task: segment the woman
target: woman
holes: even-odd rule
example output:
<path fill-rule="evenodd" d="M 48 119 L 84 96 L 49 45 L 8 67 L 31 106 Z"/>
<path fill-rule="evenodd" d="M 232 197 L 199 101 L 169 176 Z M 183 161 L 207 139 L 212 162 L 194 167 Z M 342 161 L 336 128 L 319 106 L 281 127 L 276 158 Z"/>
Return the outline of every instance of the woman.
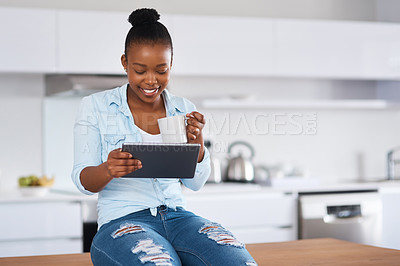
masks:
<path fill-rule="evenodd" d="M 83 99 L 79 110 L 74 129 L 74 138 L 75 159 L 72 178 L 77 187 L 85 194 L 98 193 L 98 219 L 99 229 L 90 248 L 93 265 L 255 265 L 254 261 L 243 245 L 228 231 L 220 225 L 209 221 L 185 210 L 179 179 L 152 178 L 119 178 L 142 167 L 141 162 L 120 149 L 123 142 L 162 142 L 157 122 L 158 118 L 185 114 L 187 118 L 187 137 L 189 143 L 197 143 L 201 146 L 194 179 L 181 179 L 182 184 L 193 190 L 198 190 L 203 186 L 210 173 L 209 154 L 203 143 L 202 129 L 205 123 L 204 116 L 195 110 L 195 106 L 186 99 L 172 95 L 166 90 L 169 80 L 172 63 L 173 46 L 168 30 L 158 20 L 160 15 L 153 9 L 138 9 L 129 16 L 129 21 L 132 25 L 125 42 L 125 52 L 120 59 L 128 77 L 128 84 L 114 89 L 94 94 Z"/>

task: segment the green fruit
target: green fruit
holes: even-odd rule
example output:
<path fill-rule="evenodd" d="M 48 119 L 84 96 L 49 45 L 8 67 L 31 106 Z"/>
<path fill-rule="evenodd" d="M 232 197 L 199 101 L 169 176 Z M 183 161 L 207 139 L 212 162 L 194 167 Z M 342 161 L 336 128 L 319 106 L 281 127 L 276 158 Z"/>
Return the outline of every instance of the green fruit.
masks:
<path fill-rule="evenodd" d="M 19 181 L 19 185 L 22 187 L 30 186 L 31 182 L 29 178 L 24 177 L 20 177 L 18 181 Z"/>

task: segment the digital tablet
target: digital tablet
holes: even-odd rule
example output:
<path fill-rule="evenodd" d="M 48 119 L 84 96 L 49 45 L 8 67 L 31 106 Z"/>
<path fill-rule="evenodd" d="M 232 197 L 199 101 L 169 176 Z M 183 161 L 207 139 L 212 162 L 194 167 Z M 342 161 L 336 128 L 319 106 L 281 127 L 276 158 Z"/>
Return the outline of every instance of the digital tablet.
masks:
<path fill-rule="evenodd" d="M 122 151 L 131 153 L 134 159 L 139 159 L 142 163 L 142 168 L 122 177 L 139 178 L 193 178 L 195 173 L 196 166 L 200 149 L 200 144 L 181 144 L 159 143 L 123 143 L 122 147 Z"/>

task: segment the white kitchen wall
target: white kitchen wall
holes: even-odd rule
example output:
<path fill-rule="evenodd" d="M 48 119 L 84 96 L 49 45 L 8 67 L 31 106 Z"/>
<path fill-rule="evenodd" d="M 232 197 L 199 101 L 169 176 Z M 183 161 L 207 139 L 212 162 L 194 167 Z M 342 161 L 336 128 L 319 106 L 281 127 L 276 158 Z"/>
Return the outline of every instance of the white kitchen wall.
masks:
<path fill-rule="evenodd" d="M 70 176 L 73 165 L 73 127 L 75 118 L 81 98 L 79 97 L 46 97 L 43 103 L 44 107 L 43 126 L 43 138 L 44 142 L 43 149 L 43 165 L 44 173 L 57 178 L 53 188 L 66 189 L 75 189 Z"/>
<path fill-rule="evenodd" d="M 326 182 L 344 180 L 372 179 L 386 176 L 386 154 L 389 149 L 399 145 L 400 141 L 396 136 L 400 133 L 400 111 L 394 109 L 376 110 L 370 109 L 310 108 L 306 109 L 286 108 L 275 109 L 267 108 L 251 108 L 251 101 L 287 101 L 315 103 L 326 100 L 361 99 L 385 99 L 400 100 L 399 96 L 394 99 L 393 94 L 399 83 L 393 82 L 384 82 L 348 80 L 257 78 L 207 77 L 174 77 L 171 81 L 171 91 L 193 100 L 206 115 L 208 122 L 204 132 L 216 143 L 217 156 L 225 159 L 228 145 L 235 140 L 246 140 L 256 148 L 255 163 L 270 166 L 281 164 L 296 166 L 305 172 Z M 232 98 L 250 102 L 249 107 L 244 109 L 236 108 L 201 108 L 201 98 L 215 99 Z M 313 121 L 316 122 L 316 133 L 313 132 Z M 394 84 L 392 89 L 382 83 Z"/>
<path fill-rule="evenodd" d="M 215 150 L 220 159 L 226 158 L 227 145 L 236 140 L 243 140 L 248 142 L 255 148 L 256 154 L 254 161 L 256 165 L 261 164 L 270 167 L 281 165 L 295 167 L 306 175 L 317 178 L 323 182 L 354 181 L 381 178 L 386 175 L 386 154 L 389 149 L 399 145 L 400 141 L 398 137 L 400 133 L 400 111 L 390 110 L 383 111 L 365 110 L 315 110 L 311 109 L 291 110 L 284 109 L 256 110 L 243 110 L 227 111 L 204 109 L 203 111 L 208 119 L 208 126 L 205 130 L 216 145 Z M 289 117 L 294 117 L 297 124 L 292 123 Z M 307 124 L 307 121 L 315 121 L 317 124 Z M 240 148 L 239 148 L 235 150 L 236 155 Z"/>
<path fill-rule="evenodd" d="M 0 192 L 17 187 L 17 180 L 20 175 L 41 174 L 42 170 L 42 106 L 44 94 L 44 81 L 42 75 L 32 74 L 8 74 L 2 73 L 0 76 L 0 119 L 1 123 L 0 138 L 0 168 L 1 172 L 0 179 Z"/>
<path fill-rule="evenodd" d="M 224 161 L 227 157 L 227 146 L 235 140 L 245 140 L 255 147 L 256 153 L 254 161 L 257 165 L 275 166 L 279 164 L 295 166 L 305 173 L 324 182 L 353 181 L 380 178 L 386 174 L 386 152 L 391 148 L 399 145 L 400 125 L 400 111 L 395 109 L 377 110 L 367 109 L 363 110 L 351 109 L 299 109 L 287 108 L 273 109 L 251 108 L 242 109 L 236 108 L 201 108 L 201 98 L 211 98 L 238 95 L 244 96 L 248 94 L 259 99 L 291 100 L 316 102 L 320 100 L 349 98 L 354 99 L 373 99 L 376 95 L 376 84 L 372 81 L 337 81 L 302 79 L 230 78 L 172 77 L 170 90 L 175 94 L 183 96 L 195 101 L 200 109 L 207 117 L 207 123 L 204 130 L 205 136 L 213 141 L 215 155 Z M 73 160 L 72 149 L 72 128 L 75 115 L 81 98 L 47 97 L 44 101 L 44 169 L 46 173 L 57 177 L 56 188 L 73 188 L 70 178 Z"/>

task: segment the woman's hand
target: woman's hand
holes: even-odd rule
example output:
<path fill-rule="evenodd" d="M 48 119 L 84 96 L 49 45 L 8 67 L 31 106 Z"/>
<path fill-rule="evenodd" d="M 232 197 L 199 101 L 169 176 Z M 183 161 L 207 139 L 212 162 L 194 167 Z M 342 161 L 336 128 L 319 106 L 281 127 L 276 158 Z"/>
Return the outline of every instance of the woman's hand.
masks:
<path fill-rule="evenodd" d="M 130 153 L 126 152 L 122 152 L 122 149 L 119 148 L 114 150 L 109 153 L 108 158 L 106 163 L 107 175 L 111 178 L 116 178 L 121 177 L 132 172 L 142 168 L 142 165 L 140 161 L 136 159 L 132 159 L 132 155 Z"/>
<path fill-rule="evenodd" d="M 124 152 L 120 149 L 115 149 L 109 153 L 107 161 L 97 166 L 90 166 L 86 167 L 81 171 L 80 175 L 80 179 L 82 184 L 84 188 L 92 192 L 99 192 L 114 178 L 121 177 L 143 167 L 140 161 L 136 159 L 132 159 L 132 155 L 130 153 Z"/>
<path fill-rule="evenodd" d="M 205 124 L 205 120 L 204 115 L 196 111 L 194 111 L 186 115 L 187 119 L 187 125 L 186 127 L 188 143 L 197 143 L 201 145 L 199 155 L 198 162 L 201 162 L 204 156 L 204 144 L 203 140 L 202 129 L 203 129 Z"/>

